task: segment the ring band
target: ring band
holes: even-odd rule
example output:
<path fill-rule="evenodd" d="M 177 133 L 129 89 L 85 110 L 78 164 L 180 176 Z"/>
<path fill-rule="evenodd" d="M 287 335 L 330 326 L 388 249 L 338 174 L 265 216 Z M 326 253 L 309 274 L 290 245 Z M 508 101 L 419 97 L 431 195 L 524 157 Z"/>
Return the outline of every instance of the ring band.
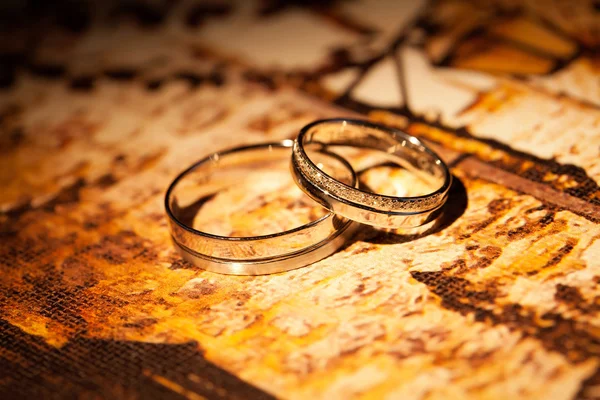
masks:
<path fill-rule="evenodd" d="M 238 184 L 247 177 L 239 173 L 239 168 L 244 168 L 254 170 L 262 166 L 267 171 L 277 163 L 288 165 L 293 141 L 285 141 L 240 147 L 216 153 L 197 162 L 177 176 L 168 188 L 165 197 L 165 206 L 172 238 L 175 246 L 186 260 L 199 267 L 214 272 L 239 275 L 255 275 L 276 273 L 305 266 L 328 256 L 337 250 L 353 232 L 356 225 L 352 221 L 329 212 L 317 219 L 296 228 L 272 234 L 242 237 L 238 236 L 223 236 L 194 229 L 192 221 L 206 202 L 223 191 Z M 346 180 L 350 185 L 356 185 L 357 177 L 351 166 L 342 158 L 334 154 L 320 153 L 319 157 L 326 157 L 323 162 L 334 161 L 342 172 L 338 178 Z"/>
<path fill-rule="evenodd" d="M 308 195 L 336 214 L 362 223 L 385 228 L 416 227 L 423 225 L 437 218 L 447 198 L 452 179 L 449 169 L 439 156 L 416 138 L 401 131 L 364 121 L 347 119 L 328 119 L 314 122 L 302 128 L 294 144 L 292 155 L 292 173 L 297 185 Z M 376 150 L 384 153 L 387 158 L 418 175 L 425 177 L 434 184 L 437 189 L 425 195 L 410 197 L 397 197 L 368 192 L 346 185 L 323 171 L 310 159 L 305 150 L 306 146 L 314 144 L 327 148 L 331 146 L 348 146 Z"/>

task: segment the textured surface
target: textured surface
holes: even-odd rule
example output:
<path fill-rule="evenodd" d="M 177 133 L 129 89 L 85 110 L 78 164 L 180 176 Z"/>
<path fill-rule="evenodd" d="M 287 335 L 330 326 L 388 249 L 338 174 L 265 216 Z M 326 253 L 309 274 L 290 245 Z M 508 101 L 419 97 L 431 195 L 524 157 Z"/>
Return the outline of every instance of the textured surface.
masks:
<path fill-rule="evenodd" d="M 0 393 L 2 398 L 270 398 L 396 398 L 417 399 L 496 398 L 591 399 L 600 397 L 600 190 L 600 103 L 598 55 L 600 14 L 596 1 L 374 1 L 285 2 L 273 0 L 232 4 L 228 2 L 60 2 L 55 6 L 15 11 L 2 22 L 0 90 Z M 432 144 L 451 166 L 455 177 L 446 214 L 436 226 L 421 234 L 363 229 L 342 251 L 310 267 L 273 276 L 237 277 L 209 274 L 184 263 L 172 249 L 162 206 L 165 187 L 184 166 L 223 147 L 293 137 L 301 126 L 315 119 L 352 114 L 402 128 Z M 31 25 L 19 23 L 24 14 Z"/>

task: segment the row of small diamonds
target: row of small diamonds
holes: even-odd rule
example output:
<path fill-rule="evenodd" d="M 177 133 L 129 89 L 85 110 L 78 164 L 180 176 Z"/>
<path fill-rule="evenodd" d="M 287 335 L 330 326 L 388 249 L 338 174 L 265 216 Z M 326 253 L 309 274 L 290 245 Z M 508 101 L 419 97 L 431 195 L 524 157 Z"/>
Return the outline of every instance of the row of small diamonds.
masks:
<path fill-rule="evenodd" d="M 366 206 L 390 211 L 413 212 L 427 210 L 434 207 L 439 201 L 440 194 L 435 194 L 425 198 L 410 200 L 405 200 L 398 198 L 390 198 L 349 188 L 341 183 L 327 176 L 319 169 L 311 163 L 306 160 L 306 156 L 302 154 L 299 146 L 295 144 L 293 150 L 293 155 L 297 166 L 306 179 L 313 183 L 322 190 L 326 191 L 340 198 Z"/>

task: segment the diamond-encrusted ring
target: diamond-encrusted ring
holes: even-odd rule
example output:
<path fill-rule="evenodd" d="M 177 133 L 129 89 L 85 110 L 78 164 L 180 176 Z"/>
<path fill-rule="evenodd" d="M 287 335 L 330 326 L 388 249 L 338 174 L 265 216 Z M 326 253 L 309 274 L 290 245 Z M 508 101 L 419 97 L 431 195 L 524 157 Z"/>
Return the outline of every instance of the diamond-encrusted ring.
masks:
<path fill-rule="evenodd" d="M 232 225 L 231 214 L 246 215 L 250 207 L 261 207 L 262 202 L 266 202 L 262 193 L 247 193 L 253 188 L 265 185 L 268 194 L 281 188 L 281 173 L 285 176 L 293 143 L 290 139 L 279 142 L 244 146 L 214 153 L 192 165 L 175 178 L 166 192 L 165 203 L 171 235 L 175 246 L 184 259 L 199 267 L 214 272 L 239 275 L 271 274 L 305 266 L 320 260 L 330 255 L 343 245 L 358 225 L 347 219 L 329 212 L 320 213 L 313 220 L 302 225 L 273 233 L 253 236 L 241 236 L 235 233 L 240 224 Z M 333 175 L 351 185 L 356 185 L 357 178 L 353 169 L 344 159 L 334 154 L 315 152 L 312 156 L 328 167 Z M 252 176 L 256 176 L 262 173 L 267 174 L 264 179 L 253 180 Z M 250 222 L 242 218 L 249 233 L 254 227 L 246 226 Z M 246 196 L 246 206 L 242 205 L 240 199 Z M 290 225 L 279 221 L 275 227 Z M 291 189 L 296 189 L 290 179 Z"/>
<path fill-rule="evenodd" d="M 348 119 L 328 119 L 316 121 L 302 128 L 293 146 L 291 167 L 294 179 L 299 187 L 312 198 L 336 214 L 361 223 L 387 228 L 414 227 L 421 226 L 435 219 L 440 213 L 441 208 L 446 201 L 452 181 L 452 177 L 447 166 L 436 153 L 431 150 L 417 138 L 398 130 L 365 121 Z M 412 197 L 398 197 L 369 192 L 347 185 L 324 172 L 308 155 L 306 151 L 307 146 L 316 146 L 332 152 L 339 146 L 375 150 L 382 153 L 387 161 L 391 161 L 416 174 L 434 187 L 430 193 Z"/>

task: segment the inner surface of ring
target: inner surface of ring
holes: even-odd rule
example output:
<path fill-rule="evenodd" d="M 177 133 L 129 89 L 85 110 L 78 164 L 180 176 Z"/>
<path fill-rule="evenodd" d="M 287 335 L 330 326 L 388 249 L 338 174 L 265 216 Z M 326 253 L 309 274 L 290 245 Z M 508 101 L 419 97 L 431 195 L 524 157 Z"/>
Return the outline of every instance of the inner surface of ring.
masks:
<path fill-rule="evenodd" d="M 244 260 L 280 256 L 304 249 L 326 240 L 345 224 L 346 220 L 333 215 L 298 189 L 289 173 L 290 146 L 272 145 L 267 147 L 251 147 L 236 151 L 216 154 L 206 159 L 181 177 L 173 187 L 167 200 L 175 221 L 171 223 L 173 237 L 180 244 L 192 251 L 217 258 Z M 356 177 L 348 164 L 337 156 L 314 151 L 309 155 L 322 168 L 346 184 L 354 185 Z"/>
<path fill-rule="evenodd" d="M 428 151 L 417 141 L 393 131 L 388 131 L 361 125 L 340 121 L 338 122 L 324 122 L 311 127 L 306 133 L 303 139 L 303 145 L 314 144 L 321 144 L 331 146 L 344 146 L 375 150 L 381 152 L 378 157 L 382 157 L 389 162 L 396 163 L 417 175 L 431 186 L 432 192 L 443 186 L 445 179 L 445 171 L 438 159 L 434 154 Z"/>
<path fill-rule="evenodd" d="M 268 150 L 250 150 L 212 157 L 210 161 L 200 165 L 179 182 L 172 194 L 172 208 L 177 219 L 184 224 L 196 230 L 209 234 L 226 237 L 245 237 L 271 235 L 291 230 L 319 219 L 326 215 L 327 211 L 303 193 L 294 183 L 289 172 L 289 160 L 290 150 L 286 148 L 273 147 Z M 339 159 L 313 150 L 310 156 L 318 166 L 345 183 L 352 185 L 352 174 Z"/>

